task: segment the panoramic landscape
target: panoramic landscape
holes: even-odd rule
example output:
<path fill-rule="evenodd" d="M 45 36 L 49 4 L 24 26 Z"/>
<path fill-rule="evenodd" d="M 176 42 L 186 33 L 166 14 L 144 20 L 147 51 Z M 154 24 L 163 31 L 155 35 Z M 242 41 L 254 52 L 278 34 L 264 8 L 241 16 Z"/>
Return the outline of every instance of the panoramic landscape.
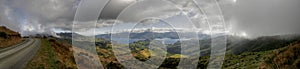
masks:
<path fill-rule="evenodd" d="M 300 16 L 299 11 L 300 1 L 290 0 L 253 0 L 249 1 L 245 0 L 0 0 L 0 17 L 0 69 L 300 69 Z"/>

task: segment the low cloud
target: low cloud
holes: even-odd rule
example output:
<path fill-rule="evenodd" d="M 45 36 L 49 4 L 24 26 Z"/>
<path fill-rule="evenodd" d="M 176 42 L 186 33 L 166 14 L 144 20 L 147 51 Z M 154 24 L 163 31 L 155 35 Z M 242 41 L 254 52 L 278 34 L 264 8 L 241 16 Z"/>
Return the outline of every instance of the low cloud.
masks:
<path fill-rule="evenodd" d="M 300 9 L 300 1 L 296 0 L 217 0 L 220 5 L 229 31 L 233 33 L 247 33 L 247 35 L 255 37 L 260 36 L 266 35 L 285 34 L 290 34 L 299 33 L 300 25 L 299 15 Z M 81 0 L 0 0 L 0 24 L 9 27 L 9 28 L 22 33 L 22 35 L 27 35 L 39 33 L 47 33 L 52 34 L 59 29 L 59 31 L 65 30 L 66 31 L 71 31 L 72 29 L 73 19 L 78 5 Z M 163 15 L 162 18 L 172 17 L 177 15 L 182 14 L 180 10 L 176 9 L 178 8 L 183 9 L 183 14 L 187 14 L 198 28 L 203 29 L 208 29 L 207 24 L 201 19 L 204 15 L 199 11 L 197 5 L 192 4 L 192 1 L 178 0 L 170 0 L 170 3 L 175 3 L 177 6 L 163 4 L 157 1 L 152 1 L 141 3 L 135 2 L 138 4 L 132 6 L 132 8 L 126 8 L 132 11 L 123 12 L 122 16 L 120 17 L 123 22 L 137 21 L 142 20 L 143 17 L 148 16 L 158 16 Z M 123 9 L 131 3 L 140 0 L 132 0 L 132 2 L 120 2 L 120 0 L 114 0 L 112 4 L 107 7 L 105 11 L 104 10 L 100 16 L 99 14 L 100 21 L 96 24 L 96 28 L 107 28 L 102 30 L 108 30 L 107 27 L 111 27 L 119 14 Z M 94 24 L 89 25 L 85 24 L 80 28 L 86 28 L 81 30 L 86 30 L 93 29 L 90 27 L 95 27 Z M 88 23 L 90 21 L 85 21 Z M 139 12 L 132 12 L 137 11 Z"/>
<path fill-rule="evenodd" d="M 300 10 L 299 5 L 300 7 L 300 1 L 298 0 L 237 0 L 237 4 L 233 7 L 232 16 L 231 23 L 233 27 L 232 30 L 238 32 L 245 32 L 254 37 L 259 36 L 275 35 L 292 34 L 300 34 L 299 29 L 300 31 L 300 19 L 299 21 L 300 15 Z"/>

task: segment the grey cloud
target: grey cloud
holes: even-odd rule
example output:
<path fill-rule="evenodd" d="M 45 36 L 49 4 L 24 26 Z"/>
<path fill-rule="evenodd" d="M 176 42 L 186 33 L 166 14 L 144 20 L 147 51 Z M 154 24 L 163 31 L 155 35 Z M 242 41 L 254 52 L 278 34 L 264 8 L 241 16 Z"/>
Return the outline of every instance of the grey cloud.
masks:
<path fill-rule="evenodd" d="M 74 15 L 76 8 L 76 6 L 79 2 L 79 0 L 1 0 L 0 3 L 0 9 L 4 9 L 5 10 L 0 10 L 1 11 L 0 15 L 1 21 L 0 22 L 1 26 L 2 24 L 10 27 L 10 28 L 15 29 L 20 32 L 24 35 L 31 34 L 49 32 L 51 32 L 51 29 L 60 27 L 61 28 L 71 28 Z M 9 11 L 9 14 L 5 13 L 5 11 Z M 30 29 L 34 29 L 35 30 L 30 30 Z"/>
<path fill-rule="evenodd" d="M 19 30 L 18 25 L 12 23 L 18 22 L 13 20 L 15 20 L 15 16 L 10 16 L 14 14 L 11 12 L 14 12 L 13 9 L 12 9 L 8 6 L 5 4 L 4 5 L 5 1 L 4 0 L 0 0 L 1 5 L 0 3 L 0 10 L 1 8 L 0 13 L 0 25 L 6 26 L 15 31 L 16 31 L 20 32 L 20 28 Z"/>
<path fill-rule="evenodd" d="M 10 2 L 12 6 L 22 11 L 27 13 L 29 15 L 34 17 L 32 18 L 38 18 L 42 20 L 43 21 L 56 21 L 58 19 L 66 19 L 71 20 L 75 11 L 74 11 L 75 9 L 73 8 L 76 1 L 74 0 L 14 0 Z"/>
<path fill-rule="evenodd" d="M 178 13 L 179 9 L 177 9 L 172 5 L 168 4 L 167 2 L 156 0 L 148 0 L 144 1 L 138 2 L 133 5 L 130 5 L 132 6 L 126 8 L 126 10 L 123 10 L 122 14 L 120 14 L 119 18 L 121 21 L 128 22 L 137 22 L 143 19 L 143 18 L 150 17 L 161 17 L 173 15 L 176 13 Z"/>
<path fill-rule="evenodd" d="M 300 1 L 298 0 L 238 0 L 233 12 L 233 19 L 236 19 L 235 28 L 232 29 L 238 32 L 239 31 L 244 31 L 251 35 L 255 37 L 256 36 L 276 35 L 289 34 L 299 34 L 300 27 L 300 19 L 299 21 L 300 15 L 300 10 L 299 5 L 300 7 Z"/>
<path fill-rule="evenodd" d="M 104 9 L 103 7 L 103 10 L 100 15 L 99 19 L 116 19 L 116 18 L 119 14 L 124 9 L 128 6 L 136 1 L 137 0 L 127 0 L 123 1 L 125 0 L 121 1 L 123 0 L 110 0 L 106 5 Z M 126 1 L 127 1 L 128 2 L 124 2 Z"/>
<path fill-rule="evenodd" d="M 232 32 L 245 32 L 254 37 L 263 35 L 286 34 L 300 33 L 299 31 L 300 29 L 300 13 L 299 15 L 300 9 L 300 0 L 237 0 L 237 3 L 233 3 L 232 0 L 218 0 L 221 5 L 224 16 L 228 26 L 230 26 Z M 75 12 L 76 12 L 76 7 L 80 0 L 0 0 L 0 25 L 4 25 L 14 30 L 27 34 L 47 32 L 52 32 L 53 28 L 58 28 L 64 30 L 72 30 L 72 24 Z M 123 12 L 127 14 L 122 14 L 123 17 L 119 17 L 127 21 L 137 21 L 144 16 L 157 16 L 162 15 L 171 16 L 178 13 L 180 11 L 171 5 L 167 5 L 161 2 L 157 2 L 149 0 L 148 2 L 140 3 L 133 5 L 133 8 L 127 8 L 132 11 Z M 100 16 L 100 18 L 107 19 L 112 19 L 116 18 L 125 6 L 129 5 L 131 2 L 126 3 L 118 2 L 119 0 L 111 1 L 115 4 L 108 5 L 104 10 Z M 197 8 L 189 2 L 185 2 L 184 0 L 170 0 L 172 1 L 182 8 L 195 9 L 191 11 L 186 9 L 187 12 L 194 13 L 198 13 L 201 11 L 194 10 Z M 114 23 L 109 21 L 107 22 L 103 22 L 97 23 L 97 27 L 109 27 Z M 199 16 L 194 19 L 194 22 L 201 23 L 201 20 L 198 18 L 203 14 L 201 13 L 199 14 L 192 14 Z M 31 31 L 26 29 L 26 27 L 31 27 L 35 29 Z M 92 25 L 84 25 L 84 27 L 92 27 Z M 199 24 L 199 26 L 207 26 L 204 24 Z M 85 12 L 90 12 L 89 10 Z"/>

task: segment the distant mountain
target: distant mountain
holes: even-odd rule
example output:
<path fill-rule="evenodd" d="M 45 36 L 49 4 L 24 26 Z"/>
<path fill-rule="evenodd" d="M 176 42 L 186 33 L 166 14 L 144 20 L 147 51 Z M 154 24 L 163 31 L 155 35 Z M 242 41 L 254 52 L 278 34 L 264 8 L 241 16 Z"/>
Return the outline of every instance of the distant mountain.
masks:
<path fill-rule="evenodd" d="M 130 33 L 129 39 L 130 38 L 131 39 L 155 39 L 153 38 L 160 39 L 166 38 L 173 39 L 179 39 L 178 33 L 176 32 L 162 32 L 164 33 L 158 32 L 146 31 L 144 32 L 134 32 Z M 99 34 L 101 35 L 96 35 L 96 38 L 99 38 L 110 39 L 110 38 L 112 34 Z M 180 33 L 186 35 L 184 36 L 185 38 L 182 37 L 182 39 L 189 38 L 193 38 L 192 35 L 193 34 L 195 33 L 189 32 L 183 32 L 185 33 Z M 199 33 L 198 36 L 201 39 L 206 39 L 210 38 L 210 36 L 206 34 Z M 116 33 L 112 35 L 124 35 L 129 33 L 130 32 L 123 32 L 121 33 Z"/>
<path fill-rule="evenodd" d="M 227 51 L 225 59 L 223 64 L 223 68 L 240 68 L 238 67 L 247 68 L 258 68 L 259 66 L 262 68 L 270 68 L 278 66 L 282 67 L 295 69 L 293 68 L 299 68 L 299 59 L 298 52 L 299 54 L 298 46 L 299 48 L 300 35 L 285 35 L 267 36 L 263 36 L 256 38 L 250 39 L 242 37 L 230 35 L 227 35 Z M 161 66 L 164 67 L 176 67 L 179 62 L 179 58 L 175 57 L 185 56 L 180 53 L 181 51 L 181 43 L 182 42 L 178 41 L 172 44 L 167 44 L 167 49 L 168 57 Z M 211 38 L 209 35 L 201 34 L 199 36 L 204 35 L 203 39 L 199 40 L 200 43 L 201 55 L 198 67 L 202 68 L 206 68 L 209 61 L 209 57 L 211 50 L 210 51 L 211 45 L 211 39 L 216 39 L 221 37 Z M 109 57 L 108 61 L 115 61 L 115 57 L 108 55 L 112 55 L 111 44 L 109 40 L 110 38 L 110 34 L 103 34 L 101 35 L 97 35 L 96 44 L 101 50 L 96 51 L 102 54 L 100 55 L 106 58 Z M 134 56 L 140 60 L 148 59 L 149 56 L 147 51 L 149 47 L 148 47 L 150 40 L 141 40 L 130 43 L 129 46 Z M 140 32 L 138 33 L 131 33 L 131 38 L 140 39 L 141 37 L 148 38 L 154 34 L 156 38 L 167 37 L 168 35 L 172 35 L 176 32 L 167 32 L 163 33 L 151 32 Z M 65 33 L 60 35 L 70 38 L 71 33 Z M 117 61 L 108 65 L 112 64 L 118 67 L 119 67 Z M 175 39 L 179 37 L 174 37 L 169 36 L 168 38 Z M 124 32 L 122 33 L 116 33 L 119 34 L 127 34 Z M 191 48 L 190 50 L 195 50 Z M 99 39 L 104 38 L 106 39 Z"/>
<path fill-rule="evenodd" d="M 229 52 L 235 54 L 239 54 L 243 52 L 254 52 L 271 50 L 281 48 L 286 46 L 292 42 L 299 40 L 300 40 L 300 36 L 298 35 L 286 35 L 268 36 L 262 36 L 254 39 L 250 39 L 242 37 L 230 35 L 227 35 L 227 46 L 226 44 L 227 52 Z M 161 38 L 178 39 L 178 36 L 176 32 L 166 32 L 162 33 L 147 31 L 143 32 L 139 32 L 131 33 L 130 36 L 131 39 L 150 39 L 150 40 L 154 38 Z M 199 40 L 202 53 L 201 51 L 202 56 L 203 55 L 207 55 L 210 54 L 211 39 L 209 35 L 200 33 L 198 36 L 199 36 L 200 40 Z M 168 46 L 169 50 L 167 51 L 174 54 L 180 54 L 180 41 L 178 41 L 174 43 L 169 45 Z M 96 38 L 102 38 L 106 40 L 110 40 L 111 34 L 102 34 L 100 35 L 96 35 Z M 60 33 L 56 35 L 58 35 L 65 38 L 71 38 L 72 33 Z M 118 35 L 126 34 L 129 32 L 124 32 L 122 33 L 115 33 Z M 133 41 L 129 43 L 141 41 L 139 40 L 135 41 Z M 187 35 L 192 33 L 184 33 L 187 34 Z M 74 34 L 79 36 L 81 36 L 78 34 Z M 214 39 L 218 39 L 220 37 L 218 37 Z"/>
<path fill-rule="evenodd" d="M 300 37 L 298 36 L 293 36 L 293 38 L 289 38 L 293 35 L 289 36 L 285 35 L 283 36 L 279 35 L 277 36 L 264 36 L 254 39 L 249 39 L 237 41 L 232 42 L 228 42 L 227 46 L 230 52 L 237 54 L 247 51 L 248 52 L 252 52 L 265 51 L 281 48 L 286 46 L 293 42 L 300 40 Z M 288 38 L 290 39 L 285 39 Z M 229 39 L 228 41 L 230 41 Z"/>
<path fill-rule="evenodd" d="M 74 37 L 81 37 L 82 35 L 76 33 L 71 33 L 67 32 L 69 33 L 57 33 L 55 34 L 61 38 L 70 39 L 72 39 L 72 34 L 73 34 Z"/>
<path fill-rule="evenodd" d="M 253 39 L 249 39 L 241 37 L 235 36 L 227 35 L 227 40 L 226 45 L 227 43 L 226 48 L 228 53 L 237 54 L 239 54 L 245 52 L 254 52 L 265 51 L 272 50 L 284 47 L 295 41 L 300 40 L 300 38 L 299 36 L 295 36 L 292 38 L 291 39 L 292 34 L 291 36 L 283 35 L 285 36 L 280 35 L 276 36 L 264 36 Z M 209 55 L 211 51 L 210 49 L 211 47 L 211 40 L 210 38 L 208 39 L 199 40 L 200 47 L 201 51 L 201 55 Z M 180 54 L 181 46 L 180 48 L 181 44 L 179 41 L 173 44 L 168 46 L 168 52 L 174 54 Z M 290 39 L 285 39 L 288 37 Z M 214 39 L 218 39 L 218 36 L 217 38 Z"/>

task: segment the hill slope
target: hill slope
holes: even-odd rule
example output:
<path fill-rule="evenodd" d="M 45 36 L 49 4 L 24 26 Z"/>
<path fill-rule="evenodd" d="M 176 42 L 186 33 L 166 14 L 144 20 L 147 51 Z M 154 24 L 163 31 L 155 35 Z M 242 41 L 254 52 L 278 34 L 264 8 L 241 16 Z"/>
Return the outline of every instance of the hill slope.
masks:
<path fill-rule="evenodd" d="M 262 63 L 260 67 L 263 68 L 268 68 L 289 69 L 295 69 L 300 68 L 300 41 L 297 41 L 293 43 L 286 47 L 275 50 L 268 60 L 266 60 L 263 64 Z"/>
<path fill-rule="evenodd" d="M 42 44 L 41 47 L 38 52 L 34 57 L 27 65 L 25 69 L 77 69 L 75 60 L 74 59 L 73 55 L 72 46 L 68 44 L 57 40 L 53 38 L 48 38 L 50 39 L 40 39 L 42 40 Z"/>
<path fill-rule="evenodd" d="M 0 26 L 0 43 L 1 41 L 0 45 L 0 49 L 3 48 L 13 45 L 17 44 L 18 43 L 22 42 L 23 39 L 19 33 L 11 30 L 3 26 Z"/>

